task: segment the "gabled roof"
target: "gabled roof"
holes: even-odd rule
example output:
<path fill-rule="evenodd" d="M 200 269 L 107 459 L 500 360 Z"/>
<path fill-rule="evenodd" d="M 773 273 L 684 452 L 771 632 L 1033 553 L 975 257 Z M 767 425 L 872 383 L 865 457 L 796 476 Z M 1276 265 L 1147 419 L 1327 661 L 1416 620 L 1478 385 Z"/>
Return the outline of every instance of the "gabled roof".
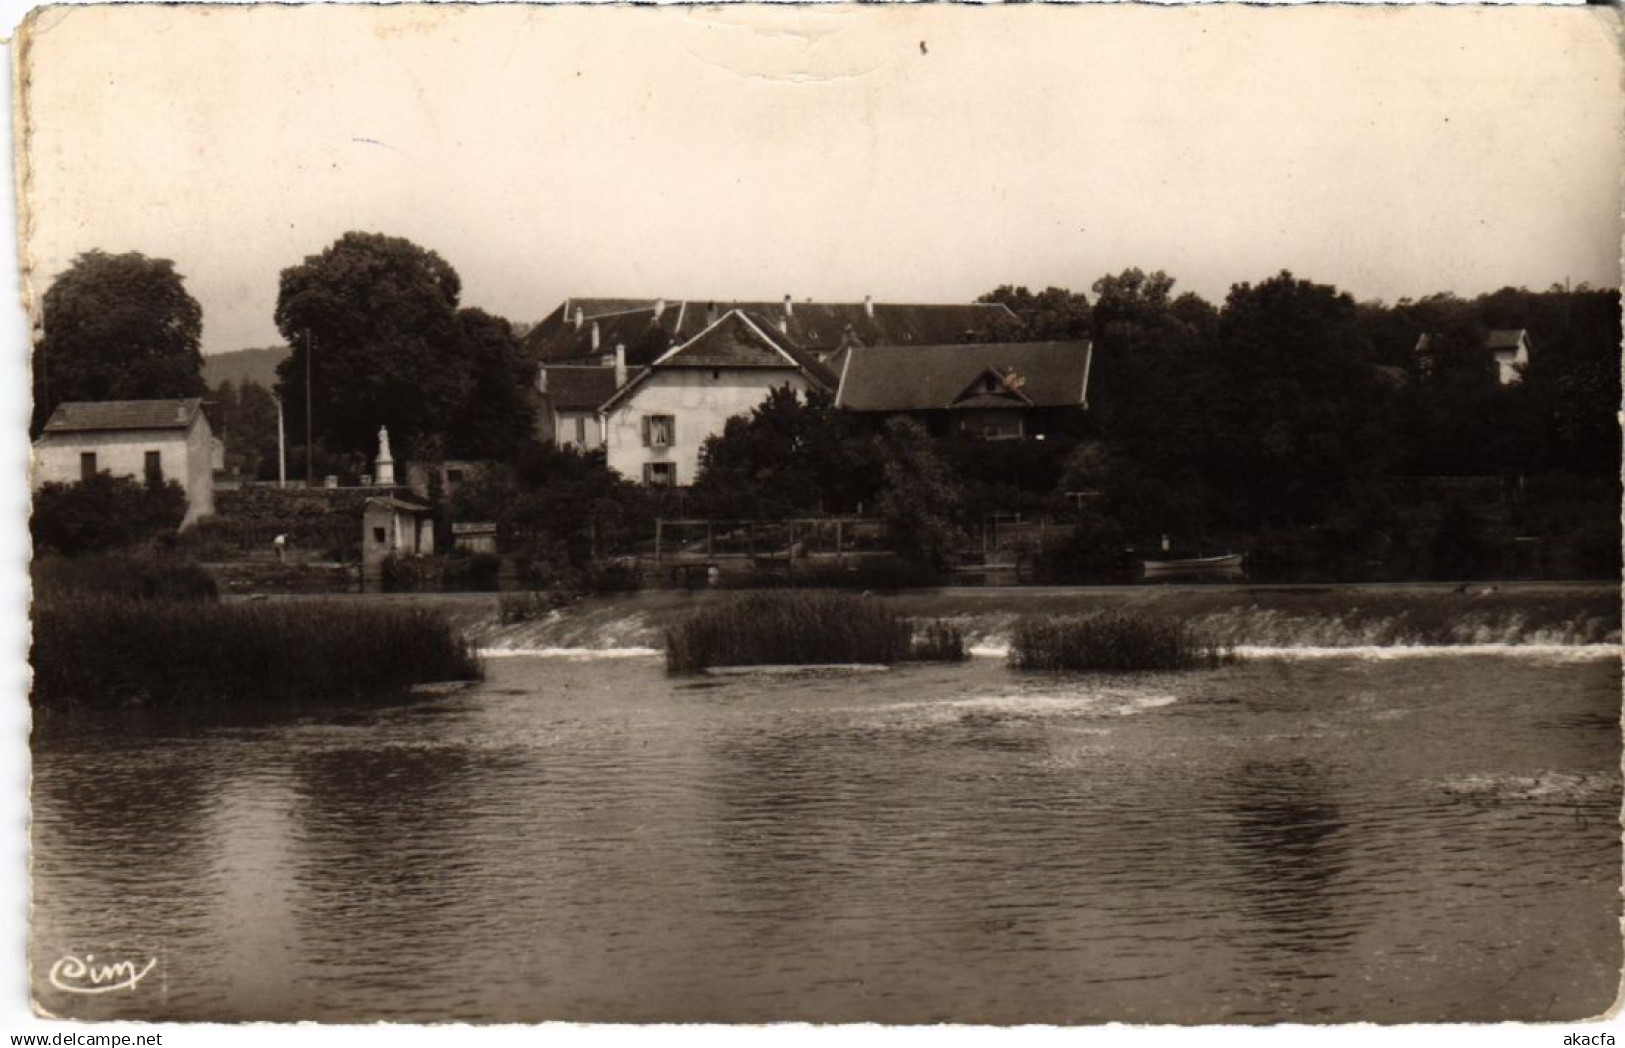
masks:
<path fill-rule="evenodd" d="M 670 349 L 647 368 L 635 375 L 601 406 L 600 411 L 607 411 L 652 375 L 659 371 L 686 368 L 734 368 L 795 370 L 816 384 L 833 390 L 836 378 L 801 348 L 794 345 L 779 332 L 766 330 L 742 311 L 730 310 L 687 341 Z"/>
<path fill-rule="evenodd" d="M 395 511 L 419 514 L 427 514 L 432 512 L 432 507 L 417 503 L 404 500 L 394 496 L 374 496 L 366 499 L 365 505 L 382 507 Z"/>
<path fill-rule="evenodd" d="M 44 432 L 53 433 L 124 430 L 184 430 L 190 427 L 201 412 L 201 400 L 196 398 L 123 401 L 67 402 L 58 405 L 45 426 Z"/>
<path fill-rule="evenodd" d="M 874 346 L 854 349 L 848 352 L 836 401 L 837 406 L 857 411 L 898 412 L 988 406 L 1011 407 L 1076 407 L 1086 405 L 1092 346 L 1088 341 L 1011 343 L 922 346 Z M 994 390 L 985 389 L 987 377 L 996 377 Z"/>
<path fill-rule="evenodd" d="M 689 340 L 670 349 L 653 363 L 657 366 L 684 366 L 715 367 L 719 366 L 770 367 L 799 366 L 800 362 L 789 354 L 790 341 L 782 337 L 776 338 L 768 333 L 761 324 L 737 310 L 731 310 L 714 323 Z"/>
<path fill-rule="evenodd" d="M 1490 331 L 1486 338 L 1486 347 L 1493 350 L 1506 349 L 1517 349 L 1526 337 L 1526 329 L 1503 329 Z"/>
<path fill-rule="evenodd" d="M 544 395 L 555 409 L 566 411 L 594 411 L 616 391 L 616 369 L 612 366 L 555 366 L 545 367 L 546 389 Z"/>
<path fill-rule="evenodd" d="M 791 303 L 788 310 L 783 302 L 744 302 L 715 300 L 591 299 L 571 298 L 542 320 L 525 340 L 525 347 L 539 360 L 550 361 L 585 357 L 593 353 L 591 330 L 596 319 L 599 331 L 599 352 L 612 352 L 618 342 L 631 346 L 653 326 L 658 326 L 674 344 L 689 340 L 732 309 L 746 314 L 758 325 L 812 353 L 828 354 L 847 344 L 931 345 L 985 339 L 997 324 L 1019 324 L 1019 317 L 1002 304 Z M 575 321 L 578 306 L 584 323 L 578 328 Z"/>
<path fill-rule="evenodd" d="M 1034 406 L 1032 400 L 1024 393 L 1025 377 L 1013 369 L 1003 372 L 990 368 L 980 373 L 949 405 L 953 409 L 1029 407 Z"/>

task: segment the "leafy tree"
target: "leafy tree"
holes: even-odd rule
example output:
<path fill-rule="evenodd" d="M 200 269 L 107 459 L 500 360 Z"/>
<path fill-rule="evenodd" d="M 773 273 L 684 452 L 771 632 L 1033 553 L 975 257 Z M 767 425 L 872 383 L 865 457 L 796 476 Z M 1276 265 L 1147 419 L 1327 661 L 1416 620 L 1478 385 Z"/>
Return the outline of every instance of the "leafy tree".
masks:
<path fill-rule="evenodd" d="M 1091 311 L 1088 299 L 1084 294 L 1053 286 L 1035 294 L 1024 286 L 1003 285 L 977 299 L 978 303 L 1002 303 L 1015 314 L 1019 321 L 996 323 L 986 334 L 986 341 L 1064 341 L 1087 338 L 1091 330 Z"/>
<path fill-rule="evenodd" d="M 1350 296 L 1284 272 L 1257 285 L 1233 286 L 1220 319 L 1220 338 L 1200 378 L 1201 388 L 1191 407 L 1203 409 L 1205 438 L 1190 450 L 1206 476 L 1229 497 L 1231 513 L 1254 523 L 1269 521 L 1304 524 L 1320 519 L 1329 502 L 1346 497 L 1352 485 L 1385 469 L 1390 457 L 1391 420 L 1387 413 L 1387 388 L 1378 379 L 1357 324 L 1357 307 Z"/>
<path fill-rule="evenodd" d="M 113 255 L 97 250 L 79 255 L 43 295 L 42 310 L 43 333 L 34 346 L 33 369 L 35 399 L 32 431 L 37 435 L 58 403 L 77 400 L 99 401 L 201 396 L 205 389 L 200 348 L 202 317 L 200 306 L 186 290 L 173 262 L 133 253 Z"/>
<path fill-rule="evenodd" d="M 714 517 L 772 519 L 803 513 L 849 512 L 873 497 L 880 484 L 880 470 L 872 436 L 849 414 L 835 410 L 831 394 L 810 389 L 804 398 L 788 385 L 776 388 L 750 414 L 730 417 L 721 433 L 709 437 L 701 447 L 699 472 L 691 492 L 696 510 Z"/>
<path fill-rule="evenodd" d="M 453 457 L 476 459 L 504 459 L 513 455 L 534 430 L 534 406 L 529 395 L 535 384 L 537 364 L 525 354 L 508 321 L 475 308 L 464 308 L 457 315 L 464 362 L 471 375 L 471 389 L 462 407 L 443 429 L 447 446 Z"/>
<path fill-rule="evenodd" d="M 335 449 L 371 453 L 380 426 L 387 426 L 400 448 L 412 448 L 425 437 L 443 436 L 448 450 L 468 449 L 481 454 L 498 454 L 531 424 L 529 400 L 510 389 L 526 370 L 517 358 L 517 344 L 505 323 L 478 311 L 459 312 L 460 278 L 438 254 L 403 239 L 373 233 L 349 232 L 321 253 L 283 271 L 274 320 L 293 350 L 278 368 L 278 389 L 286 405 L 289 428 L 303 440 L 307 354 L 313 392 L 315 437 Z"/>
<path fill-rule="evenodd" d="M 963 495 L 963 519 L 968 522 L 984 521 L 991 514 L 1013 512 L 1028 514 L 1063 512 L 1068 508 L 1064 499 L 1055 496 L 1072 442 L 1064 438 L 1043 440 L 986 440 L 972 437 L 950 436 L 936 438 L 933 447 L 961 488 Z"/>
<path fill-rule="evenodd" d="M 512 465 L 500 465 L 458 488 L 450 501 L 452 519 L 489 521 L 497 524 L 500 545 L 538 562 L 563 560 L 576 567 L 584 567 L 594 558 L 631 552 L 637 522 L 649 516 L 645 493 L 607 467 L 601 455 L 529 440 L 520 449 Z"/>
<path fill-rule="evenodd" d="M 1093 417 L 1114 463 L 1113 480 L 1105 485 L 1132 531 L 1154 534 L 1200 526 L 1206 481 L 1193 459 L 1193 450 L 1206 442 L 1208 392 L 1201 388 L 1218 329 L 1218 312 L 1198 296 L 1189 293 L 1173 298 L 1174 278 L 1160 270 L 1149 273 L 1133 268 L 1096 280 L 1094 360 L 1089 398 Z"/>
<path fill-rule="evenodd" d="M 128 547 L 176 531 L 184 517 L 187 505 L 185 490 L 177 481 L 142 482 L 130 477 L 116 477 L 105 471 L 83 481 L 68 484 L 52 482 L 44 484 L 35 495 L 30 525 L 35 551 L 52 550 L 69 556 Z"/>
<path fill-rule="evenodd" d="M 881 442 L 884 484 L 877 509 L 891 550 L 906 558 L 940 570 L 964 535 L 958 522 L 964 496 L 947 466 L 936 453 L 931 437 L 918 422 L 903 415 L 888 419 Z"/>
<path fill-rule="evenodd" d="M 1541 445 L 1544 454 L 1538 466 L 1550 472 L 1574 472 L 1617 477 L 1621 458 L 1621 435 L 1618 414 L 1621 397 L 1620 372 L 1621 312 L 1619 291 L 1555 288 L 1542 294 L 1504 289 L 1482 300 L 1487 325 L 1504 328 L 1528 328 L 1533 345 L 1531 358 L 1520 383 L 1512 388 L 1514 399 L 1525 413 L 1527 440 Z"/>

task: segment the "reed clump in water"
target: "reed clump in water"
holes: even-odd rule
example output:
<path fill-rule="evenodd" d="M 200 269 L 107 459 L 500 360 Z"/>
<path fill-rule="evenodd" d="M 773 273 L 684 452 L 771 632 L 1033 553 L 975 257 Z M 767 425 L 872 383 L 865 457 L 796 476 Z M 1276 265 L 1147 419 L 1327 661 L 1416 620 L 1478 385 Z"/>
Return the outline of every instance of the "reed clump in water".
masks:
<path fill-rule="evenodd" d="M 32 662 L 34 670 L 33 702 L 46 707 L 237 705 L 339 700 L 399 692 L 421 683 L 479 679 L 482 670 L 470 646 L 438 616 L 422 609 L 311 602 L 221 604 L 210 601 L 146 600 L 92 593 L 53 596 L 34 605 Z"/>
<path fill-rule="evenodd" d="M 934 619 L 924 623 L 914 633 L 909 658 L 913 661 L 964 661 L 968 656 L 964 631 L 958 624 L 942 619 Z"/>
<path fill-rule="evenodd" d="M 1040 670 L 1175 670 L 1213 666 L 1235 659 L 1232 650 L 1212 642 L 1181 620 L 1124 613 L 1099 613 L 1073 616 L 1028 616 L 1017 620 L 1012 632 L 1009 660 L 1014 668 Z"/>
<path fill-rule="evenodd" d="M 890 664 L 910 657 L 913 630 L 909 622 L 875 598 L 835 592 L 790 590 L 757 592 L 696 613 L 666 630 L 667 669 L 674 671 L 694 671 L 713 666 L 851 664 Z"/>

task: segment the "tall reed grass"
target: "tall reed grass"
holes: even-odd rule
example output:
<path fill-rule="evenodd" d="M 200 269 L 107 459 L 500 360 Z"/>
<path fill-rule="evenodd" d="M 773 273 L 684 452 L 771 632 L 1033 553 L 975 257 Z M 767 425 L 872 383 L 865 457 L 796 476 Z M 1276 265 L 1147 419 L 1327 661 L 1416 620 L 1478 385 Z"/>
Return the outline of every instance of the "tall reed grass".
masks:
<path fill-rule="evenodd" d="M 673 671 L 694 671 L 712 666 L 841 664 L 889 664 L 907 659 L 911 654 L 913 631 L 910 622 L 875 598 L 836 592 L 789 590 L 755 592 L 698 612 L 666 630 L 667 668 Z"/>
<path fill-rule="evenodd" d="M 213 575 L 191 560 L 149 552 L 133 553 L 91 554 L 69 557 L 51 554 L 36 556 L 31 565 L 31 578 L 37 599 L 46 600 L 69 595 L 98 595 L 138 600 L 214 600 L 219 593 Z"/>
<path fill-rule="evenodd" d="M 311 602 L 227 604 L 141 600 L 94 594 L 55 596 L 35 603 L 32 662 L 35 673 L 32 701 L 43 707 L 163 706 L 270 704 L 347 699 L 398 692 L 419 683 L 478 679 L 482 670 L 470 646 L 438 616 L 422 609 Z"/>
<path fill-rule="evenodd" d="M 1041 670 L 1174 670 L 1216 665 L 1234 659 L 1230 649 L 1213 643 L 1181 620 L 1119 613 L 1100 613 L 1074 616 L 1028 616 L 1017 620 L 1012 632 L 1009 660 L 1014 668 Z"/>

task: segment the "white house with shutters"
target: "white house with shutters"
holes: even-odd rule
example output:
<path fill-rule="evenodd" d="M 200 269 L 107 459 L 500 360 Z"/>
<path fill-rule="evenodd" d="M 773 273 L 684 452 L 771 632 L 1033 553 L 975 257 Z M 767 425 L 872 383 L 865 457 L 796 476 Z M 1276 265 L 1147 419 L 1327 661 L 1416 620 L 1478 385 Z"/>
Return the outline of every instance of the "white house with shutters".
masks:
<path fill-rule="evenodd" d="M 835 378 L 806 352 L 740 310 L 730 310 L 687 341 L 673 347 L 630 378 L 600 409 L 608 465 L 625 477 L 652 486 L 690 485 L 697 475 L 700 447 L 708 436 L 720 433 L 729 418 L 752 411 L 777 387 L 787 386 L 803 394 L 812 387 L 833 391 Z"/>
<path fill-rule="evenodd" d="M 66 402 L 58 405 L 33 446 L 31 484 L 36 489 L 48 482 L 75 483 L 101 472 L 149 480 L 177 480 L 186 491 L 187 508 L 183 526 L 213 513 L 213 478 L 214 440 L 199 398 L 130 401 Z"/>

